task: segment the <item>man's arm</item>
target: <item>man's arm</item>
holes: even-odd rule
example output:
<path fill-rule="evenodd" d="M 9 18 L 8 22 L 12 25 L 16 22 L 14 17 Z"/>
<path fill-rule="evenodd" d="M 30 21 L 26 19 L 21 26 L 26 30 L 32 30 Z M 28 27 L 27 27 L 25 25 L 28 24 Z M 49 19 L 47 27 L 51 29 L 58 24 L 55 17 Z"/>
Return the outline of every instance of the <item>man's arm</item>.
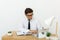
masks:
<path fill-rule="evenodd" d="M 29 31 L 33 34 L 37 34 L 39 32 L 36 30 L 31 30 Z"/>

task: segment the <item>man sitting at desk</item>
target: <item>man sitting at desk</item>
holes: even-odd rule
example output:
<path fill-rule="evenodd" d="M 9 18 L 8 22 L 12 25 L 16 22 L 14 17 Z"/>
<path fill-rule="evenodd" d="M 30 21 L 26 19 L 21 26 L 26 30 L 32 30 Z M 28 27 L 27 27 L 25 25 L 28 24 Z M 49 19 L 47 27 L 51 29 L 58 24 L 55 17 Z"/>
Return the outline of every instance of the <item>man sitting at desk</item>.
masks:
<path fill-rule="evenodd" d="M 23 27 L 26 29 L 30 30 L 31 33 L 35 36 L 37 36 L 39 28 L 40 30 L 41 28 L 41 27 L 38 21 L 33 18 L 33 10 L 31 8 L 27 8 L 25 9 L 25 13 L 26 19 L 21 23 L 23 23 Z"/>

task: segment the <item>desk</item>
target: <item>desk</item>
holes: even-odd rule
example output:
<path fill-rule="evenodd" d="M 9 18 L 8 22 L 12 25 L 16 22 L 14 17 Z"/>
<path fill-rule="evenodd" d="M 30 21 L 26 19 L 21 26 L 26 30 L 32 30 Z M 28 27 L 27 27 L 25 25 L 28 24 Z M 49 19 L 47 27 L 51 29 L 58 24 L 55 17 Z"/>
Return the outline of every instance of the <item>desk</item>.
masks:
<path fill-rule="evenodd" d="M 10 36 L 6 35 L 2 37 L 2 40 L 45 40 L 47 39 L 43 38 L 40 39 L 31 35 L 23 36 Z"/>

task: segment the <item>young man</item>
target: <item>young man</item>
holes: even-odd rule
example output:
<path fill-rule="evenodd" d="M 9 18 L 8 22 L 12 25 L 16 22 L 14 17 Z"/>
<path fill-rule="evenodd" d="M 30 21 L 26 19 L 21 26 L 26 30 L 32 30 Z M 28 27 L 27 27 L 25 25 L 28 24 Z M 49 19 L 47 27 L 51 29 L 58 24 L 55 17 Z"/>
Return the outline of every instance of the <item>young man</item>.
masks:
<path fill-rule="evenodd" d="M 39 28 L 40 30 L 41 28 L 41 27 L 38 21 L 33 18 L 33 10 L 30 8 L 26 8 L 25 11 L 26 20 L 23 21 L 22 24 L 23 22 L 23 27 L 26 29 L 30 30 L 31 33 L 35 36 L 37 36 Z"/>

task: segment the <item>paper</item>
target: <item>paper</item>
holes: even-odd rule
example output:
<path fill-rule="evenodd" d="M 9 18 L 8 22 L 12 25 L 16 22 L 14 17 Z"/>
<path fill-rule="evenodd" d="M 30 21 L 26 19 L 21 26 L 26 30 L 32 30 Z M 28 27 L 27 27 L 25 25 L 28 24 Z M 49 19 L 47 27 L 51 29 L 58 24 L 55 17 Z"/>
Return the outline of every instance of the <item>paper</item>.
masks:
<path fill-rule="evenodd" d="M 28 31 L 30 30 L 25 29 L 21 29 L 23 30 L 17 31 L 17 35 L 21 35 L 32 34 Z"/>

